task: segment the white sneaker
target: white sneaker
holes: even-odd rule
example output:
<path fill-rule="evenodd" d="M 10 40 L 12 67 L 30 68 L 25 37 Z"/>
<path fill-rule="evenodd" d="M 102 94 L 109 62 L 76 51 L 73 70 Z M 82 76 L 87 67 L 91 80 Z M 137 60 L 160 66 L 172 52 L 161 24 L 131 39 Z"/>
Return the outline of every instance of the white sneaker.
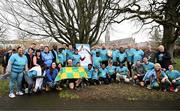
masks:
<path fill-rule="evenodd" d="M 174 91 L 174 92 L 178 92 L 178 88 L 177 87 Z"/>
<path fill-rule="evenodd" d="M 20 91 L 16 92 L 16 95 L 20 96 L 24 95 L 22 94 L 25 94 Z"/>
<path fill-rule="evenodd" d="M 15 98 L 16 96 L 15 97 L 14 93 L 10 93 L 9 96 L 11 98 Z"/>

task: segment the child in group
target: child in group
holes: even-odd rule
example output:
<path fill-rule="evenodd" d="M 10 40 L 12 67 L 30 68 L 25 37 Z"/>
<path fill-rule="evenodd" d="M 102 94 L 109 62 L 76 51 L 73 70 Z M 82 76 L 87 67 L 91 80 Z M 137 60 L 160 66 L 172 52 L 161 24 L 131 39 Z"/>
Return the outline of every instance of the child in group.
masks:
<path fill-rule="evenodd" d="M 99 80 L 98 73 L 99 73 L 98 68 L 94 68 L 93 74 L 92 77 L 93 85 L 98 85 L 99 84 Z"/>
<path fill-rule="evenodd" d="M 178 92 L 178 88 L 176 87 L 180 86 L 180 71 L 179 73 L 176 69 L 175 71 L 172 65 L 169 65 L 168 70 L 166 72 L 167 75 L 172 84 L 174 91 L 174 92 Z"/>
<path fill-rule="evenodd" d="M 142 81 L 144 76 L 146 72 L 146 71 L 143 65 L 140 61 L 137 61 L 135 65 L 136 66 L 133 66 L 134 80 L 134 84 L 137 84 L 137 80 L 139 82 L 140 86 L 144 86 L 144 82 Z"/>
<path fill-rule="evenodd" d="M 151 84 L 146 87 L 149 89 L 163 89 L 161 90 L 166 91 L 167 89 L 168 84 L 172 84 L 171 83 L 168 78 L 164 71 L 161 69 L 161 65 L 158 63 L 157 62 L 154 66 L 154 69 L 153 70 L 146 73 L 143 79 L 143 80 L 145 83 L 145 84 L 149 83 L 146 81 L 149 81 L 150 83 Z"/>
<path fill-rule="evenodd" d="M 105 64 L 102 64 L 101 68 L 99 70 L 99 78 L 100 84 L 105 83 L 105 84 L 109 84 L 109 81 L 107 77 L 108 70 L 106 68 Z"/>
<path fill-rule="evenodd" d="M 107 67 L 106 68 L 108 72 L 107 71 L 108 75 L 108 78 L 110 83 L 116 80 L 116 68 L 117 67 L 113 66 L 113 62 L 111 61 L 109 61 L 109 63 Z"/>
<path fill-rule="evenodd" d="M 55 88 L 56 86 L 56 82 L 54 81 L 58 73 L 58 69 L 56 68 L 56 64 L 54 61 L 51 66 L 46 72 L 46 78 L 47 76 L 46 85 L 46 91 L 49 91 L 49 88 Z"/>
<path fill-rule="evenodd" d="M 125 66 L 123 66 L 125 65 L 121 63 L 120 62 L 119 67 L 116 68 L 116 72 L 117 72 L 116 76 L 116 80 L 119 82 L 123 82 L 122 81 L 126 83 L 129 83 L 130 82 L 129 75 L 129 71 L 127 67 Z"/>

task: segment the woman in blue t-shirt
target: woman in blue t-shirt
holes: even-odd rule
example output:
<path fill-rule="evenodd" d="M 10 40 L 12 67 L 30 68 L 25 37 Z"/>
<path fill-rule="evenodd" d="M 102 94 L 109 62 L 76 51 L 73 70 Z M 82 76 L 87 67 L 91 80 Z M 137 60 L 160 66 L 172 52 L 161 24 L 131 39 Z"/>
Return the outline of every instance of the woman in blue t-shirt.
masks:
<path fill-rule="evenodd" d="M 19 47 L 17 49 L 18 53 L 12 55 L 9 60 L 8 62 L 7 73 L 11 74 L 10 75 L 10 82 L 9 86 L 10 88 L 10 92 L 9 96 L 10 98 L 14 98 L 15 96 L 14 91 L 15 83 L 17 83 L 17 90 L 16 95 L 21 95 L 19 96 L 23 95 L 22 91 L 21 90 L 22 83 L 23 73 L 24 71 L 28 71 L 28 64 L 26 56 L 24 54 L 23 48 Z"/>

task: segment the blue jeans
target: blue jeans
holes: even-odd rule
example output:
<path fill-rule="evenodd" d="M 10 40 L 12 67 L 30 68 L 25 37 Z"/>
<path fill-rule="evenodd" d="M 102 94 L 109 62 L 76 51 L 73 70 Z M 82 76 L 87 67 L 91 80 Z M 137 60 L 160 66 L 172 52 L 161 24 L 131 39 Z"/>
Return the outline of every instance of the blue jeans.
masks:
<path fill-rule="evenodd" d="M 16 84 L 17 82 L 17 91 L 21 91 L 22 83 L 23 73 L 19 73 L 11 72 L 10 79 L 10 84 L 9 85 L 10 89 L 10 93 L 14 93 L 15 82 Z"/>

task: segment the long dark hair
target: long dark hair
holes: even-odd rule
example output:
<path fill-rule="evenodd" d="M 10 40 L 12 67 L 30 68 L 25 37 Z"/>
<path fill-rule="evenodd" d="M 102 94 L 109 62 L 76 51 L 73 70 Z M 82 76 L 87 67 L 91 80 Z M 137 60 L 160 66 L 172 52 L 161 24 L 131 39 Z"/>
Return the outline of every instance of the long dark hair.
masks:
<path fill-rule="evenodd" d="M 51 76 L 53 74 L 53 70 L 54 70 L 52 67 L 53 64 L 56 64 L 57 67 L 57 65 L 54 61 L 51 65 L 50 69 L 49 67 L 50 73 Z"/>

